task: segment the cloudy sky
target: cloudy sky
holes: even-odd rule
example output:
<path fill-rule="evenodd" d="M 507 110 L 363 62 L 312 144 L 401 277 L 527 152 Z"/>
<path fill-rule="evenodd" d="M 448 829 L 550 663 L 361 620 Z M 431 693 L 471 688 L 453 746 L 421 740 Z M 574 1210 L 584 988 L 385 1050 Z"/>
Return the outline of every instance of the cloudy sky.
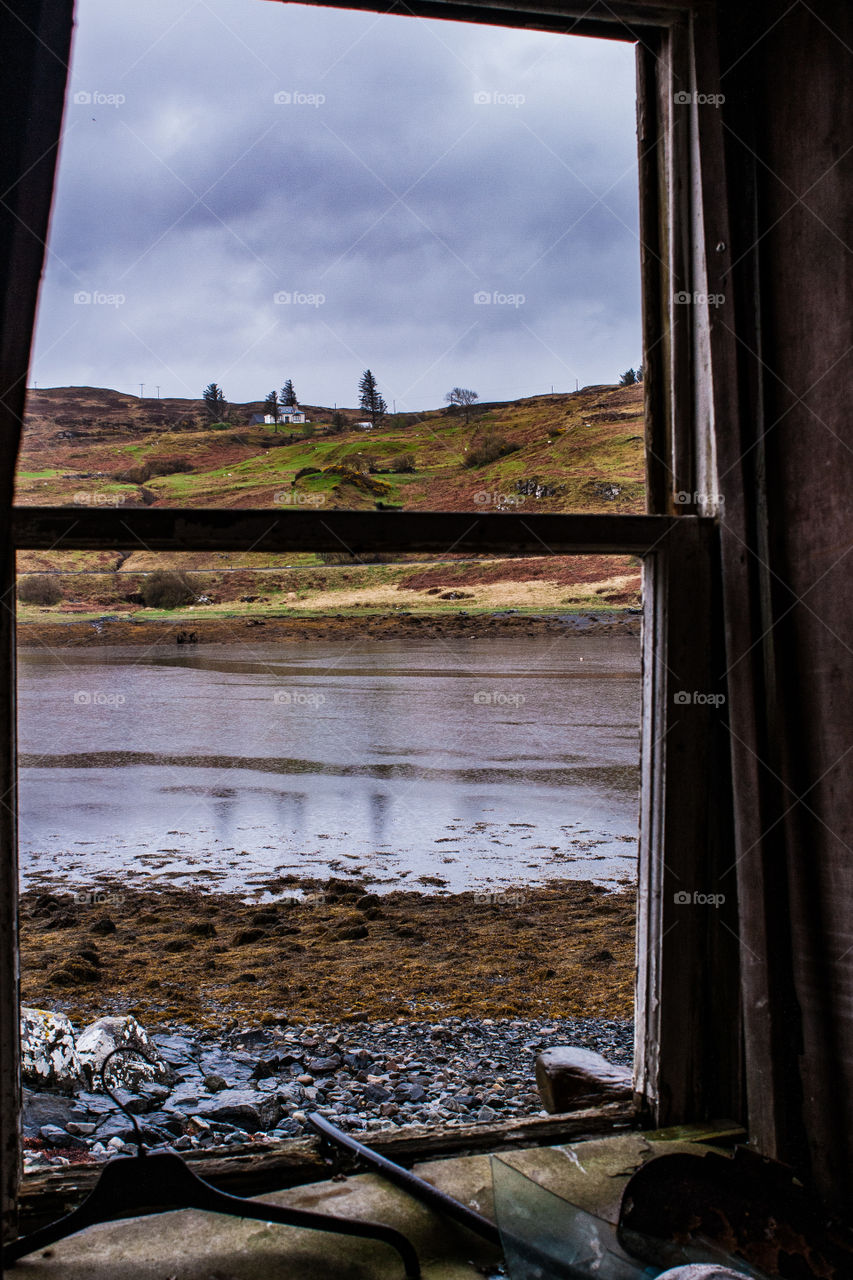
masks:
<path fill-rule="evenodd" d="M 355 405 L 360 372 L 371 366 L 390 405 L 407 410 L 436 407 L 455 384 L 474 388 L 483 400 L 506 399 L 609 381 L 641 359 L 633 47 L 625 44 L 250 0 L 79 0 L 72 76 L 31 378 L 38 386 L 97 385 L 137 393 L 196 397 L 210 380 L 219 382 L 232 402 L 258 399 L 290 377 L 303 403 Z"/>

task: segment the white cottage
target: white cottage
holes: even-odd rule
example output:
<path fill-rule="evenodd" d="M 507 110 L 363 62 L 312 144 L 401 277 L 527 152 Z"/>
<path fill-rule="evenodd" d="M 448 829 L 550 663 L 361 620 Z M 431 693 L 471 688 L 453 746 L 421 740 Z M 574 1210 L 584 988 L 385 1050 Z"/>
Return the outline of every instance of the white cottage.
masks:
<path fill-rule="evenodd" d="M 286 406 L 281 409 L 279 413 L 278 422 L 286 425 L 301 424 L 310 422 L 303 411 L 295 406 Z M 265 424 L 275 425 L 276 420 L 272 414 L 266 414 L 263 419 Z"/>

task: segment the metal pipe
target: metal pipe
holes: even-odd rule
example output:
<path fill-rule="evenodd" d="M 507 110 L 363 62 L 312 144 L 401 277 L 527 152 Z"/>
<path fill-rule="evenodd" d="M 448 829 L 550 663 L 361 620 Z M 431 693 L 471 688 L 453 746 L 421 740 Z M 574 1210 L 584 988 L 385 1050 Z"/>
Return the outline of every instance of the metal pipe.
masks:
<path fill-rule="evenodd" d="M 412 1173 L 384 1157 L 340 1130 L 319 1113 L 311 1113 L 306 1116 L 306 1121 L 319 1135 L 335 1145 L 351 1152 L 373 1168 L 389 1181 L 439 1213 L 449 1217 L 497 1247 L 501 1248 L 501 1238 L 497 1226 L 485 1216 L 463 1204 Z"/>

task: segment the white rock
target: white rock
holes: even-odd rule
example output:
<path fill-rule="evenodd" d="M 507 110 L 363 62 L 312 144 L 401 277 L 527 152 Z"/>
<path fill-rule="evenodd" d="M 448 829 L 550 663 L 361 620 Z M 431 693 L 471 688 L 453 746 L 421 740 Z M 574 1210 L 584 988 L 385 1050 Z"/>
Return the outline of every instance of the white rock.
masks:
<path fill-rule="evenodd" d="M 735 1271 L 727 1267 L 714 1264 L 690 1264 L 679 1266 L 660 1274 L 657 1280 L 744 1280 L 743 1272 Z"/>
<path fill-rule="evenodd" d="M 28 1086 L 38 1090 L 47 1088 L 70 1091 L 81 1083 L 81 1062 L 76 1048 L 74 1029 L 69 1019 L 64 1014 L 25 1007 L 20 1010 L 22 1081 Z"/>
<path fill-rule="evenodd" d="M 101 1018 L 85 1028 L 77 1038 L 77 1052 L 82 1069 L 93 1089 L 103 1088 L 101 1072 L 105 1060 L 117 1047 L 137 1050 L 139 1054 L 120 1054 L 111 1060 L 107 1069 L 107 1085 L 110 1089 L 125 1088 L 133 1091 L 143 1082 L 166 1083 L 173 1078 L 172 1070 L 162 1059 L 142 1026 L 130 1015 Z"/>

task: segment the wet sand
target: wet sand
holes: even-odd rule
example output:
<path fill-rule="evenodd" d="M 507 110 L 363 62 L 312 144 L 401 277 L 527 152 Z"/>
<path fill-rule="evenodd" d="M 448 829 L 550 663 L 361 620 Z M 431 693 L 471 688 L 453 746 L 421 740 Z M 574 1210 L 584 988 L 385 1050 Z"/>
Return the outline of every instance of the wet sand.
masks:
<path fill-rule="evenodd" d="M 146 1026 L 179 1024 L 218 1030 L 243 1022 L 259 1023 L 428 1018 L 434 1020 L 449 1016 L 551 1018 L 574 1016 L 619 1019 L 632 1016 L 634 968 L 634 891 L 611 892 L 584 881 L 551 882 L 547 887 L 508 889 L 503 894 L 393 892 L 378 898 L 365 884 L 341 880 L 311 881 L 288 876 L 269 883 L 276 900 L 259 906 L 236 895 L 176 889 L 165 883 L 143 891 L 103 880 L 96 892 L 25 892 L 21 899 L 22 1003 L 62 1011 L 81 1023 L 109 1013 L 132 1013 Z"/>

